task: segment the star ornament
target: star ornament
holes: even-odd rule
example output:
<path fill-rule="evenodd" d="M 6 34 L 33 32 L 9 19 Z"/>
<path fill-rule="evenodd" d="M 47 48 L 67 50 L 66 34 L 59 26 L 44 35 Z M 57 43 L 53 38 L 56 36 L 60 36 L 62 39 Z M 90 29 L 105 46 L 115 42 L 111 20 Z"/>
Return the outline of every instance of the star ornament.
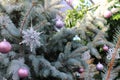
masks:
<path fill-rule="evenodd" d="M 25 46 L 30 46 L 30 48 L 31 52 L 38 47 L 39 47 L 43 44 L 40 42 L 40 35 L 42 32 L 41 33 L 36 31 L 31 27 L 29 28 L 31 29 L 24 30 L 22 31 L 23 37 L 22 35 L 23 39 L 22 42 L 20 44 L 24 43 L 25 44 L 27 45 Z"/>

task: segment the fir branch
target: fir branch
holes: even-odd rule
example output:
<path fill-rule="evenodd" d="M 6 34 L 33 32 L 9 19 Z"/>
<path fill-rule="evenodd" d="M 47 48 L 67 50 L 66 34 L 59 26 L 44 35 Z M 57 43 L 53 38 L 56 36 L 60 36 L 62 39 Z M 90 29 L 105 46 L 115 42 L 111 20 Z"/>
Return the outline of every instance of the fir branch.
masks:
<path fill-rule="evenodd" d="M 96 28 L 93 27 L 93 28 L 90 26 L 86 26 L 86 29 L 96 34 L 99 32 L 100 32 L 100 30 Z"/>
<path fill-rule="evenodd" d="M 107 65 L 109 66 L 107 76 L 106 80 L 109 80 L 111 71 L 113 67 L 116 55 L 118 50 L 120 46 L 120 36 L 119 38 L 116 45 L 114 53 L 112 54 L 112 58 L 109 64 Z"/>
<path fill-rule="evenodd" d="M 42 20 L 44 21 L 41 21 L 38 25 L 34 27 L 34 30 L 38 30 L 41 26 L 42 27 L 46 25 L 50 25 L 46 20 Z"/>
<path fill-rule="evenodd" d="M 18 37 L 14 36 L 6 27 L 6 25 L 2 25 L 3 28 L 8 31 L 9 34 L 15 39 L 19 41 Z"/>
<path fill-rule="evenodd" d="M 26 14 L 20 27 L 20 32 L 22 35 L 22 31 L 26 21 L 28 16 L 29 16 L 30 13 L 32 9 L 35 5 L 35 3 L 33 2 L 31 7 L 30 8 L 27 12 Z"/>

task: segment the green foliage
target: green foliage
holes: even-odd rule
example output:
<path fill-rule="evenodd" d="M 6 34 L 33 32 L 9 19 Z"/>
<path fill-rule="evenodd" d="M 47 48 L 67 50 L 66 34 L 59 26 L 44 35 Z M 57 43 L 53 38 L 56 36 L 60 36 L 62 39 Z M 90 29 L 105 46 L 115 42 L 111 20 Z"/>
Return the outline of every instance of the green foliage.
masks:
<path fill-rule="evenodd" d="M 116 44 L 118 39 L 119 39 L 120 35 L 120 27 L 117 27 L 115 31 L 115 34 L 113 36 L 113 40 L 114 44 Z"/>
<path fill-rule="evenodd" d="M 115 31 L 118 30 L 120 27 L 120 10 L 118 13 L 114 14 L 113 15 L 110 19 L 107 20 L 107 22 L 110 26 L 108 30 L 108 34 L 110 35 L 108 35 L 109 39 L 108 37 L 109 40 L 114 42 L 114 36 L 117 32 Z"/>
<path fill-rule="evenodd" d="M 107 46 L 112 47 L 115 45 L 108 41 L 107 41 L 105 33 L 103 32 L 107 31 L 102 29 L 107 26 L 106 25 L 106 19 L 99 15 L 100 11 L 99 6 L 95 7 L 88 9 L 88 6 L 84 4 L 85 0 L 79 0 L 81 1 L 80 6 L 68 11 L 67 12 L 65 20 L 66 26 L 68 28 L 62 28 L 59 32 L 55 31 L 54 24 L 53 22 L 59 10 L 62 6 L 63 5 L 59 4 L 61 0 L 35 0 L 38 3 L 35 3 L 33 8 L 30 7 L 33 5 L 32 1 L 35 1 L 33 0 L 23 0 L 19 2 L 13 2 L 16 0 L 13 0 L 12 4 L 11 3 L 7 3 L 7 0 L 6 0 L 2 2 L 0 6 L 1 12 L 5 15 L 0 15 L 0 23 L 1 39 L 6 38 L 11 42 L 13 48 L 12 51 L 5 55 L 6 54 L 0 54 L 0 75 L 1 77 L 3 73 L 3 77 L 7 78 L 9 80 L 20 80 L 20 79 L 17 73 L 18 69 L 22 67 L 25 67 L 29 69 L 30 74 L 27 80 L 79 80 L 76 78 L 78 78 L 76 74 L 75 74 L 81 67 L 85 69 L 86 70 L 82 73 L 85 74 L 79 78 L 84 77 L 85 80 L 98 80 L 99 77 L 94 77 L 95 74 L 98 74 L 102 78 L 106 79 L 107 68 L 106 70 L 107 64 L 106 57 L 107 53 L 103 58 L 101 54 L 103 52 L 102 46 L 105 45 L 109 45 Z M 41 39 L 40 40 L 43 45 L 39 46 L 35 49 L 35 53 L 30 51 L 29 47 L 25 46 L 24 44 L 20 45 L 19 43 L 23 41 L 24 37 L 23 39 L 24 34 L 22 33 L 21 35 L 21 28 L 23 32 L 26 28 L 28 30 L 30 26 L 33 22 L 32 28 L 33 26 L 33 29 L 38 32 L 42 32 L 41 36 L 36 36 Z M 96 62 L 100 61 L 102 60 L 106 63 L 104 64 L 105 68 L 103 75 L 96 70 Z M 35 35 L 31 36 L 29 32 L 26 35 L 26 39 L 30 40 L 30 42 L 35 39 Z M 120 67 L 118 65 L 118 68 L 114 70 L 115 74 L 111 74 L 111 75 L 115 76 L 110 79 L 114 80 L 113 78 L 117 76 L 116 73 L 118 73 L 116 70 L 120 71 Z M 77 34 L 80 39 L 79 41 L 73 39 Z M 5 22 L 5 28 L 1 28 L 3 27 L 3 19 Z M 90 59 L 95 60 L 92 58 L 96 58 L 96 59 L 93 64 L 92 60 Z M 97 9 L 92 12 L 93 8 L 98 8 L 98 10 Z M 120 20 L 117 16 L 114 21 L 118 19 L 118 21 Z M 98 12 L 96 16 L 94 14 L 97 10 Z M 21 27 L 22 23 L 23 25 L 23 30 Z M 111 17 L 110 20 L 114 20 Z M 102 49 L 102 50 L 98 50 L 98 48 Z M 33 33 L 31 34 L 35 34 L 34 30 Z M 3 8 L 1 8 L 2 5 Z M 35 44 L 34 41 L 33 44 Z"/>
<path fill-rule="evenodd" d="M 51 65 L 51 63 L 42 56 L 39 56 L 31 55 L 30 54 L 29 59 L 32 63 L 33 68 L 36 74 L 36 75 L 40 75 L 39 76 L 47 78 L 47 77 L 52 76 L 56 78 L 64 80 L 65 79 L 73 80 L 71 75 L 58 70 L 58 69 L 54 67 L 56 66 Z M 36 60 L 37 60 L 37 61 L 36 62 Z M 38 73 L 38 72 L 39 72 L 40 73 Z"/>
<path fill-rule="evenodd" d="M 66 27 L 74 27 L 75 26 L 77 21 L 82 19 L 84 15 L 87 11 L 87 9 L 83 9 L 83 8 L 80 10 L 75 9 L 69 10 L 68 9 L 67 14 L 65 20 Z"/>
<path fill-rule="evenodd" d="M 77 22 L 78 21 L 82 19 L 87 12 L 88 10 L 88 4 L 86 4 L 84 0 L 80 0 L 80 4 L 76 7 L 72 9 L 67 11 L 66 14 L 65 21 L 66 27 L 69 27 L 70 28 L 75 26 Z"/>
<path fill-rule="evenodd" d="M 120 18 L 120 12 L 117 13 L 112 16 L 112 18 L 113 20 L 117 20 L 117 22 Z"/>

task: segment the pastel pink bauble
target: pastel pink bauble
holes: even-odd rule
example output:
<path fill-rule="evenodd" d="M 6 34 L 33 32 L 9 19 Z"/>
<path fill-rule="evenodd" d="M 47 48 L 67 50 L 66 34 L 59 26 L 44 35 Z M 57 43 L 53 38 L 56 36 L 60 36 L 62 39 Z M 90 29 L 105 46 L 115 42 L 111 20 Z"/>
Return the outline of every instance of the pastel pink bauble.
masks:
<path fill-rule="evenodd" d="M 106 18 L 110 18 L 112 16 L 112 12 L 108 10 L 104 12 L 104 17 Z"/>
<path fill-rule="evenodd" d="M 85 71 L 84 68 L 79 68 L 79 71 L 77 72 L 82 73 Z"/>
<path fill-rule="evenodd" d="M 5 53 L 6 53 L 10 52 L 12 48 L 11 44 L 7 41 L 6 40 L 5 38 L 4 40 L 0 42 L 0 52 L 4 54 Z"/>
<path fill-rule="evenodd" d="M 100 62 L 96 65 L 96 69 L 100 71 L 102 71 L 104 67 Z"/>
<path fill-rule="evenodd" d="M 103 48 L 104 51 L 108 51 L 109 49 L 110 48 L 106 45 L 104 45 Z"/>
<path fill-rule="evenodd" d="M 23 78 L 28 77 L 29 73 L 28 69 L 26 68 L 21 68 L 18 70 L 18 74 L 20 78 Z"/>
<path fill-rule="evenodd" d="M 56 28 L 60 29 L 61 28 L 64 26 L 64 22 L 59 19 L 56 21 L 55 27 L 56 25 Z"/>

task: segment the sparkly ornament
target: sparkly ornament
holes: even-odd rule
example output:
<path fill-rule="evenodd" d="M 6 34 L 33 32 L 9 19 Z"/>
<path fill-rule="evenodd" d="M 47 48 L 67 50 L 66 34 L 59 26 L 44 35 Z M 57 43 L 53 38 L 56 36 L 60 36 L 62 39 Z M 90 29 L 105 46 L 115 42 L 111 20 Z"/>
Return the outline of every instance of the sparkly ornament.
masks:
<path fill-rule="evenodd" d="M 106 58 L 109 60 L 111 60 L 112 59 L 112 55 L 110 54 L 108 54 Z"/>
<path fill-rule="evenodd" d="M 100 71 L 102 71 L 104 67 L 100 62 L 96 65 L 96 69 Z"/>
<path fill-rule="evenodd" d="M 76 35 L 73 37 L 73 41 L 81 41 L 80 37 L 77 35 Z"/>
<path fill-rule="evenodd" d="M 112 12 L 108 10 L 104 12 L 104 17 L 106 18 L 110 18 L 112 16 Z"/>
<path fill-rule="evenodd" d="M 56 28 L 60 29 L 64 26 L 64 22 L 62 21 L 60 20 L 62 19 L 58 19 L 56 22 L 55 27 L 56 25 Z"/>
<path fill-rule="evenodd" d="M 108 51 L 109 55 L 110 54 L 114 53 L 115 48 L 110 48 Z"/>
<path fill-rule="evenodd" d="M 20 78 L 23 78 L 28 77 L 29 73 L 28 69 L 26 68 L 21 68 L 18 70 L 18 74 Z"/>
<path fill-rule="evenodd" d="M 110 48 L 108 51 L 108 53 L 106 57 L 109 61 L 110 60 L 112 59 L 112 56 L 115 50 L 115 48 Z M 119 56 L 120 49 L 118 49 L 117 54 L 116 53 L 115 59 L 120 59 L 120 54 Z"/>
<path fill-rule="evenodd" d="M 40 36 L 39 36 L 42 32 L 41 33 L 36 31 L 31 27 L 32 28 L 25 30 L 27 31 L 22 31 L 23 37 L 22 35 L 23 39 L 23 40 L 20 44 L 24 43 L 28 46 L 30 46 L 30 50 L 32 51 L 36 48 L 41 46 L 42 45 L 40 41 L 38 40 L 40 40 Z"/>
<path fill-rule="evenodd" d="M 106 45 L 104 45 L 103 48 L 104 51 L 108 51 L 109 47 Z"/>
<path fill-rule="evenodd" d="M 8 41 L 7 42 L 5 38 L 4 40 L 0 42 L 0 52 L 2 53 L 6 53 L 10 52 L 12 47 L 10 43 Z"/>

